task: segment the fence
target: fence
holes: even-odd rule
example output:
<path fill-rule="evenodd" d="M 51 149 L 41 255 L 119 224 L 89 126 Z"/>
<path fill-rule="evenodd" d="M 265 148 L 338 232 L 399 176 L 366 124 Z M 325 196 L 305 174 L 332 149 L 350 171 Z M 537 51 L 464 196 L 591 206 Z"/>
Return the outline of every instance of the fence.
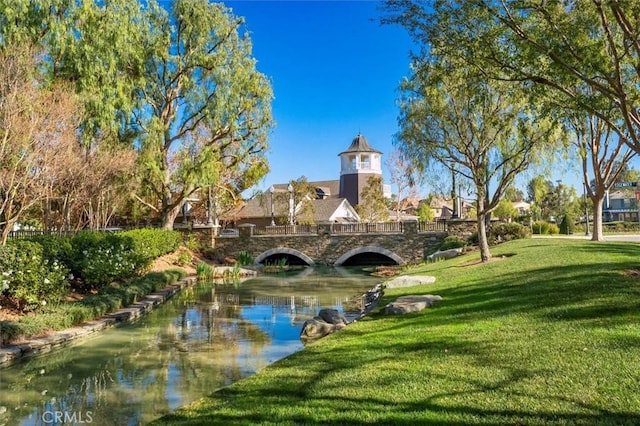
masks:
<path fill-rule="evenodd" d="M 68 231 L 62 230 L 19 230 L 15 231 L 11 231 L 8 235 L 8 239 L 26 239 L 37 236 L 46 235 L 66 236 L 70 236 L 74 235 L 79 231 L 72 230 Z M 89 232 L 120 232 L 124 230 L 123 228 L 115 227 L 105 228 Z"/>
<path fill-rule="evenodd" d="M 361 233 L 383 233 L 394 234 L 403 233 L 405 228 L 404 222 L 381 222 L 379 223 L 334 223 L 327 226 L 331 235 L 335 235 Z M 318 225 L 277 225 L 275 226 L 254 227 L 253 231 L 253 235 L 269 236 L 288 235 L 318 235 Z M 444 221 L 436 222 L 417 222 L 417 232 L 447 232 L 447 223 Z"/>
<path fill-rule="evenodd" d="M 447 221 L 426 222 L 418 221 L 418 232 L 447 232 Z"/>
<path fill-rule="evenodd" d="M 357 233 L 403 233 L 403 222 L 381 222 L 379 223 L 344 223 L 332 224 L 331 231 L 332 234 Z"/>
<path fill-rule="evenodd" d="M 274 225 L 276 226 L 257 227 L 253 230 L 254 235 L 317 235 L 317 225 Z"/>

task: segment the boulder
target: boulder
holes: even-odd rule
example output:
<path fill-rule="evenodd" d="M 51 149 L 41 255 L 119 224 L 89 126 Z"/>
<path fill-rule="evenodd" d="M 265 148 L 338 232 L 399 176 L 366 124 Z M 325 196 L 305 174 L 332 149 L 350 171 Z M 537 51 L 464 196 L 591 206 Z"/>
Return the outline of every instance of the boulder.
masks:
<path fill-rule="evenodd" d="M 327 323 L 335 325 L 337 329 L 340 329 L 347 325 L 347 321 L 344 316 L 339 313 L 337 309 L 331 309 L 325 308 L 327 309 L 321 309 L 318 316 Z"/>
<path fill-rule="evenodd" d="M 399 297 L 396 301 L 385 306 L 385 314 L 403 314 L 415 312 L 418 312 L 428 307 L 432 306 L 434 302 L 442 300 L 442 297 L 438 295 L 412 295 L 408 296 Z"/>
<path fill-rule="evenodd" d="M 399 276 L 385 283 L 385 287 L 389 289 L 396 288 L 410 287 L 419 285 L 435 283 L 436 278 L 432 276 Z"/>
<path fill-rule="evenodd" d="M 325 322 L 321 317 L 317 316 L 313 318 L 305 321 L 303 325 L 302 330 L 300 335 L 301 339 L 307 339 L 311 340 L 320 338 L 332 333 L 336 330 L 336 325 Z"/>
<path fill-rule="evenodd" d="M 451 249 L 442 251 L 438 251 L 428 256 L 427 256 L 426 260 L 433 261 L 441 259 L 448 259 L 456 257 L 462 254 L 463 250 L 463 248 L 455 248 Z"/>

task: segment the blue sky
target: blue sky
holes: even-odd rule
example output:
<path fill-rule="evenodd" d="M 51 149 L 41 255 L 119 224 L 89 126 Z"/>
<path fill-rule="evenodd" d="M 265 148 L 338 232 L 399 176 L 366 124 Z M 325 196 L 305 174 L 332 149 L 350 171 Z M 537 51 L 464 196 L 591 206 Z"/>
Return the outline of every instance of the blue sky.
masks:
<path fill-rule="evenodd" d="M 245 18 L 246 28 L 250 31 L 258 70 L 270 78 L 275 98 L 272 105 L 276 125 L 270 137 L 270 149 L 267 156 L 272 170 L 257 187 L 264 190 L 274 183 L 284 183 L 304 175 L 311 181 L 338 179 L 340 171 L 339 153 L 348 147 L 354 137 L 361 132 L 373 147 L 385 153 L 384 161 L 393 150 L 392 137 L 397 130 L 398 110 L 396 104 L 398 83 L 409 73 L 409 54 L 413 45 L 406 31 L 398 26 L 380 25 L 378 18 L 381 13 L 378 9 L 380 1 L 263 1 L 241 0 L 224 2 L 237 15 Z M 388 174 L 384 166 L 383 171 L 388 184 Z"/>

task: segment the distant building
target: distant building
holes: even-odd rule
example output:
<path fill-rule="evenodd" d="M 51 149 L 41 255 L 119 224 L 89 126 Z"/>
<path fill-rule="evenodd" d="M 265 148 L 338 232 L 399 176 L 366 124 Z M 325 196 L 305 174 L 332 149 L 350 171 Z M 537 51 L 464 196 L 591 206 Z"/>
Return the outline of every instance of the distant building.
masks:
<path fill-rule="evenodd" d="M 622 190 L 607 193 L 603 205 L 603 222 L 624 221 L 638 222 L 639 218 L 638 202 L 634 192 Z"/>
<path fill-rule="evenodd" d="M 531 207 L 530 203 L 528 203 L 524 201 L 514 201 L 516 202 L 512 202 L 513 207 L 517 210 L 519 215 L 522 216 L 528 215 Z"/>
<path fill-rule="evenodd" d="M 341 167 L 340 179 L 308 182 L 315 190 L 315 199 L 312 200 L 314 208 L 314 218 L 315 223 L 328 222 L 358 222 L 360 218 L 354 208 L 362 201 L 362 192 L 371 176 L 382 176 L 382 152 L 371 147 L 364 135 L 358 134 L 347 149 L 339 154 Z M 239 207 L 225 216 L 225 220 L 236 224 L 251 223 L 258 225 L 269 225 L 272 221 L 272 208 L 274 216 L 280 216 L 283 208 L 288 210 L 288 206 L 279 206 L 272 196 L 267 192 L 261 196 L 246 201 Z M 272 186 L 275 194 L 287 192 L 288 183 L 279 183 Z M 391 195 L 390 185 L 383 185 L 382 192 L 388 199 Z M 296 211 L 301 206 L 293 206 Z"/>
<path fill-rule="evenodd" d="M 346 198 L 353 206 L 357 206 L 362 200 L 362 190 L 367 186 L 367 182 L 370 177 L 382 176 L 382 152 L 375 149 L 370 146 L 366 138 L 359 133 L 352 141 L 350 146 L 344 151 L 339 154 L 341 161 L 341 165 L 339 193 L 341 198 Z M 386 192 L 385 196 L 390 197 L 390 188 L 383 188 L 383 193 Z"/>
<path fill-rule="evenodd" d="M 435 196 L 431 200 L 429 207 L 434 211 L 435 219 L 438 220 L 449 220 L 453 218 L 454 211 L 453 207 L 455 199 L 449 197 Z M 461 199 L 460 200 L 460 209 L 459 218 L 464 219 L 468 217 L 470 212 L 474 207 L 473 204 Z"/>

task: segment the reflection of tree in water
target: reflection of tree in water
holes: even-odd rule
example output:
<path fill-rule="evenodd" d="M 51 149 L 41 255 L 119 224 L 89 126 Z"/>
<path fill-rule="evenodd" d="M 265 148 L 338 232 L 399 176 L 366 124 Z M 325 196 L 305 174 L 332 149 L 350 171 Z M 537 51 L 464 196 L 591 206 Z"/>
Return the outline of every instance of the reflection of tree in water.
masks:
<path fill-rule="evenodd" d="M 258 306 L 270 312 L 265 321 L 276 324 L 276 313 L 290 315 L 291 321 L 301 321 L 308 315 L 315 315 L 314 311 L 339 295 L 333 292 L 325 293 L 324 278 L 308 284 L 304 284 L 266 282 L 257 285 L 244 283 L 238 287 L 201 284 L 182 291 L 156 311 L 140 320 L 137 324 L 108 331 L 73 347 L 65 348 L 0 371 L 0 409 L 0 424 L 18 424 L 30 415 L 26 423 L 42 423 L 42 414 L 47 410 L 83 413 L 92 412 L 92 424 L 99 425 L 146 423 L 222 386 L 226 385 L 267 364 L 267 348 L 273 343 L 269 333 L 269 326 L 248 316 L 243 317 L 243 307 Z M 353 287 L 346 291 L 353 295 Z"/>

